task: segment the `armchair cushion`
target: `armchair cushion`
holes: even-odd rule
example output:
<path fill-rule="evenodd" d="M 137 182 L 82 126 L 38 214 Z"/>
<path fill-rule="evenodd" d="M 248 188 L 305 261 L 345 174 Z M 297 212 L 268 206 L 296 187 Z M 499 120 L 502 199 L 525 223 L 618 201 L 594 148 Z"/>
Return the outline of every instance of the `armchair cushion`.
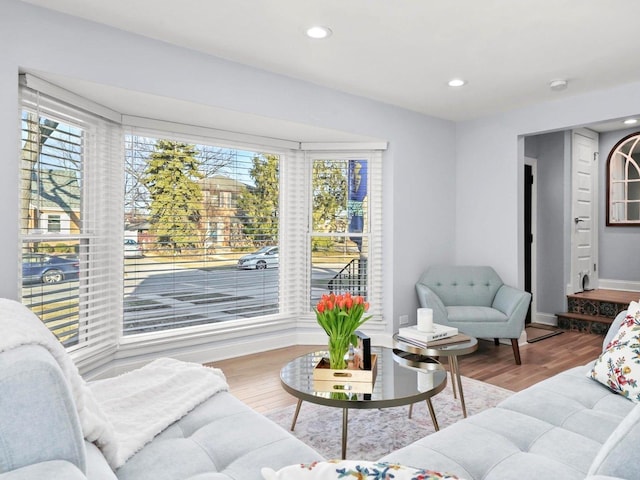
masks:
<path fill-rule="evenodd" d="M 469 306 L 453 306 L 446 309 L 449 322 L 470 322 L 506 322 L 510 319 L 504 313 L 494 308 L 477 306 L 473 307 Z"/>
<path fill-rule="evenodd" d="M 496 294 L 503 283 L 493 268 L 485 266 L 446 266 L 442 265 L 429 267 L 421 277 L 418 283 L 428 286 L 442 301 L 447 306 L 480 306 L 491 307 Z"/>
<path fill-rule="evenodd" d="M 448 313 L 447 309 L 442 301 L 436 293 L 423 283 L 416 283 L 416 290 L 418 295 L 419 303 L 422 307 L 427 307 L 433 309 L 433 321 L 438 324 L 447 324 Z"/>
<path fill-rule="evenodd" d="M 492 307 L 502 312 L 508 317 L 512 316 L 518 308 L 524 305 L 525 309 L 528 309 L 529 299 L 527 295 L 522 295 L 528 293 L 506 285 L 502 285 L 496 294 L 492 303 Z"/>

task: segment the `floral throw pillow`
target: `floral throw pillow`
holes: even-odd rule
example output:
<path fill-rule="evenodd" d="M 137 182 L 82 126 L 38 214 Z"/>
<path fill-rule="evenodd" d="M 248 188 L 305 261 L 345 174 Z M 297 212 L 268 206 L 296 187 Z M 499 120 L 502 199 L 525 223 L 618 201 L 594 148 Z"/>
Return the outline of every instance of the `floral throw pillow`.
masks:
<path fill-rule="evenodd" d="M 332 460 L 328 461 L 316 462 L 308 464 L 300 464 L 287 466 L 276 472 L 270 468 L 264 467 L 261 472 L 264 480 L 329 480 L 338 479 L 347 480 L 351 479 L 362 480 L 463 480 L 455 476 L 428 470 L 414 468 L 386 462 L 378 462 L 347 460 Z"/>
<path fill-rule="evenodd" d="M 622 395 L 636 403 L 640 403 L 640 311 L 636 311 L 633 315 L 628 313 L 617 334 L 605 348 L 588 375 L 608 387 L 613 391 Z"/>

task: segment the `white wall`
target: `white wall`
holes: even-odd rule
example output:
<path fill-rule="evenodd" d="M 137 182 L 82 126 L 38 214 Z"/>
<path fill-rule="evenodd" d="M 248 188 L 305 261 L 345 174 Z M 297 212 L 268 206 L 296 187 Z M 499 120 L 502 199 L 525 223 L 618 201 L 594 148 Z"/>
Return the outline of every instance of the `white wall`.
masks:
<path fill-rule="evenodd" d="M 3 0 L 0 20 L 0 153 L 4 167 L 0 185 L 0 197 L 3 207 L 3 227 L 0 231 L 0 258 L 5 268 L 0 269 L 0 296 L 19 298 L 17 283 L 18 140 L 19 134 L 17 88 L 18 70 L 38 71 L 106 85 L 294 122 L 370 136 L 387 140 L 390 148 L 384 156 L 384 254 L 385 282 L 384 315 L 388 321 L 396 321 L 400 313 L 415 314 L 416 303 L 414 284 L 424 267 L 432 263 L 452 261 L 454 256 L 455 178 L 455 129 L 452 123 L 230 62 L 43 9 L 15 0 Z M 304 140 L 291 138 L 283 130 L 281 139 Z"/>
<path fill-rule="evenodd" d="M 456 262 L 461 263 L 494 265 L 505 282 L 523 287 L 522 216 L 523 203 L 522 183 L 524 152 L 523 143 L 518 139 L 523 135 L 561 130 L 603 121 L 640 114 L 640 82 L 578 96 L 571 96 L 570 89 L 563 92 L 556 101 L 535 105 L 501 114 L 459 123 L 457 127 L 456 207 Z"/>

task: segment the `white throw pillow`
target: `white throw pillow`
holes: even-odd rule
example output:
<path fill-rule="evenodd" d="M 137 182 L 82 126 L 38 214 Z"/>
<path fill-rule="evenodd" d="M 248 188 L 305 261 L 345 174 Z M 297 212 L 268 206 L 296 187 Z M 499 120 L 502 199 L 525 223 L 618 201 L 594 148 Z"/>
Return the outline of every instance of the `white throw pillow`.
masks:
<path fill-rule="evenodd" d="M 596 361 L 592 369 L 587 375 L 605 385 L 613 391 L 622 395 L 636 403 L 640 403 L 640 308 L 633 308 L 630 304 L 630 308 L 617 334 L 607 346 L 605 350 Z"/>
<path fill-rule="evenodd" d="M 327 480 L 353 478 L 365 480 L 375 480 L 391 478 L 395 480 L 414 480 L 418 478 L 422 480 L 463 480 L 458 477 L 444 473 L 414 468 L 385 462 L 379 462 L 348 460 L 329 460 L 331 461 L 314 462 L 310 464 L 298 464 L 285 467 L 276 472 L 272 469 L 267 467 L 262 468 L 261 472 L 264 480 Z"/>

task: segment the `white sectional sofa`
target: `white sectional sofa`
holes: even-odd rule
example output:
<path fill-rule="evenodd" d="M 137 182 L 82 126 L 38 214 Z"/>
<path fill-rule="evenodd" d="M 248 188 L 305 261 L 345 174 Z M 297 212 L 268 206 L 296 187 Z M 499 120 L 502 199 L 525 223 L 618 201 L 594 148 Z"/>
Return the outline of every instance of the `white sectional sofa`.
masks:
<path fill-rule="evenodd" d="M 0 480 L 50 479 L 85 480 L 260 480 L 263 467 L 271 468 L 269 478 L 296 478 L 296 466 L 325 460 L 315 451 L 263 416 L 252 410 L 222 388 L 163 430 L 120 466 L 114 469 L 101 449 L 86 439 L 85 411 L 90 405 L 79 393 L 79 386 L 69 379 L 68 367 L 48 345 L 37 342 L 23 342 L 0 350 Z M 448 472 L 460 478 L 471 480 L 584 479 L 640 479 L 640 462 L 634 450 L 640 442 L 640 407 L 587 376 L 590 365 L 569 370 L 512 396 L 497 407 L 470 417 L 388 455 L 380 461 Z M 13 310 L 24 315 L 24 307 L 0 301 L 0 326 L 8 327 Z M 311 478 L 314 472 L 306 467 L 300 478 Z M 326 467 L 322 478 L 339 478 L 326 475 Z M 605 342 L 613 338 L 615 327 Z"/>

